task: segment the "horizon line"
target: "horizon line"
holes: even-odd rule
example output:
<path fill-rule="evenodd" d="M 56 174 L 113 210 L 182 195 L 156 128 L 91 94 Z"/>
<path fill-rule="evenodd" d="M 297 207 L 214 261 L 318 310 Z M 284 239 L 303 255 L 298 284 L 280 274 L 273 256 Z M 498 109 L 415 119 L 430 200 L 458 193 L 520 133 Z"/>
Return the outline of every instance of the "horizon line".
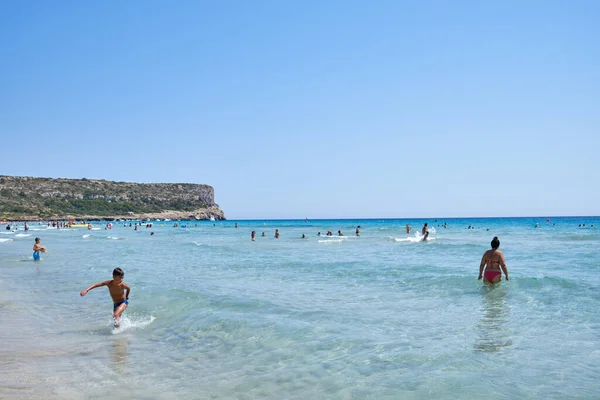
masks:
<path fill-rule="evenodd" d="M 554 218 L 600 218 L 600 215 L 543 215 L 535 216 L 480 216 L 458 217 L 348 217 L 334 218 L 330 217 L 324 218 L 236 218 L 226 219 L 226 221 L 253 221 L 264 220 L 279 221 L 283 220 L 292 221 L 339 220 L 410 220 L 437 219 L 435 220 L 444 219 L 485 219 L 494 218 L 499 219 L 506 218 L 504 219 L 513 218 L 545 218 L 549 219 Z"/>

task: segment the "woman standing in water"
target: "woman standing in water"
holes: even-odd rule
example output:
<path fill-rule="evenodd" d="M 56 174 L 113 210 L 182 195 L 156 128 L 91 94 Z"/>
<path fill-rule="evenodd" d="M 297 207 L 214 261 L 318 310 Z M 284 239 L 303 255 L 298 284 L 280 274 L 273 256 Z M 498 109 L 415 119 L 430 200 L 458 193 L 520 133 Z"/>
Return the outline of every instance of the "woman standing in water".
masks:
<path fill-rule="evenodd" d="M 502 277 L 502 271 L 503 271 L 507 281 L 509 278 L 507 268 L 505 262 L 503 253 L 498 250 L 500 242 L 496 235 L 491 242 L 492 249 L 485 252 L 480 263 L 480 269 L 478 278 L 479 280 L 484 279 L 484 283 L 497 283 L 501 281 Z M 483 271 L 485 266 L 485 272 Z"/>

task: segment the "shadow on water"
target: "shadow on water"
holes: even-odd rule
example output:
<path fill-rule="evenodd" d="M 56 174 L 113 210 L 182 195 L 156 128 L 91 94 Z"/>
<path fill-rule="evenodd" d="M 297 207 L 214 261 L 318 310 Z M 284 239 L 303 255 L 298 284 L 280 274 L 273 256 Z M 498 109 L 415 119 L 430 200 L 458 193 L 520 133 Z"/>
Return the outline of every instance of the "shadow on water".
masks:
<path fill-rule="evenodd" d="M 120 337 L 115 337 L 112 341 L 112 346 L 110 351 L 112 364 L 116 372 L 122 372 L 127 364 L 128 355 L 127 352 L 127 347 L 129 343 L 129 338 L 124 336 Z"/>
<path fill-rule="evenodd" d="M 505 325 L 508 321 L 510 316 L 509 309 L 506 301 L 507 293 L 507 289 L 505 285 L 486 285 L 481 288 L 482 305 L 481 308 L 481 319 L 476 326 L 478 333 L 474 346 L 475 351 L 490 353 L 496 353 L 500 351 L 504 348 L 512 345 L 512 341 Z"/>

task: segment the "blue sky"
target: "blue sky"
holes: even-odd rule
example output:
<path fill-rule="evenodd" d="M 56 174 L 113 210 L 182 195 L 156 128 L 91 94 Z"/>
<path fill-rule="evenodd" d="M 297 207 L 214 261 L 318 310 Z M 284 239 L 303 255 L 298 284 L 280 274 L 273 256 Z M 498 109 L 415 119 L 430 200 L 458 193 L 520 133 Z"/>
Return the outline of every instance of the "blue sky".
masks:
<path fill-rule="evenodd" d="M 304 218 L 600 215 L 600 186 L 596 175 L 600 169 L 600 2 L 592 1 L 307 1 L 101 1 L 5 1 L 0 3 L 0 149 L 0 174 L 68 178 L 91 178 L 136 182 L 184 182 L 209 184 L 215 188 L 216 200 L 229 219 Z"/>

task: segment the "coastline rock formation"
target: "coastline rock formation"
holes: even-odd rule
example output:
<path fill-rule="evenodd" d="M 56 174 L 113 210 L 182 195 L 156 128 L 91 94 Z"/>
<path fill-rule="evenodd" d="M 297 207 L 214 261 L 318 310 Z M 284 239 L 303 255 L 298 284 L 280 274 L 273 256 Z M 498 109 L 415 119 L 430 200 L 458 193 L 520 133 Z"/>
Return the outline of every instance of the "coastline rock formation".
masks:
<path fill-rule="evenodd" d="M 106 219 L 173 219 L 222 220 L 226 219 L 224 213 L 214 201 L 214 188 L 208 185 L 184 183 L 135 183 L 88 179 L 39 178 L 33 177 L 0 176 L 0 218 L 14 220 L 53 220 L 84 219 L 89 220 Z"/>

